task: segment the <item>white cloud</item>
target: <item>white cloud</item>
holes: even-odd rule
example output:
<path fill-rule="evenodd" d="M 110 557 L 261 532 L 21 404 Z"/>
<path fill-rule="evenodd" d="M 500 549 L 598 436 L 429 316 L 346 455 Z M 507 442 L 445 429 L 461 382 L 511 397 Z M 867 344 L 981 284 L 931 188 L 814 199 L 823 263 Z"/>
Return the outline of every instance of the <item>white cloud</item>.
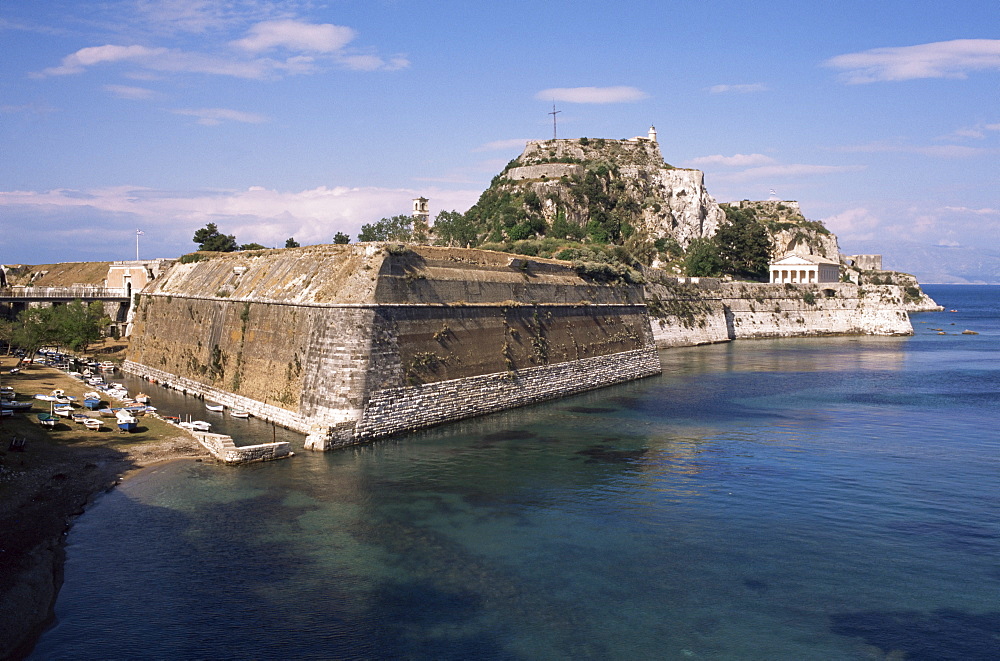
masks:
<path fill-rule="evenodd" d="M 968 214 L 985 216 L 992 215 L 1000 215 L 1000 209 L 986 208 L 974 209 L 966 207 L 955 207 L 947 206 L 942 208 L 942 210 L 951 213 Z"/>
<path fill-rule="evenodd" d="M 87 67 L 102 63 L 126 61 L 148 61 L 154 58 L 160 57 L 168 53 L 168 48 L 150 48 L 140 45 L 122 46 L 110 45 L 83 48 L 63 58 L 62 63 L 57 67 L 48 68 L 41 72 L 41 75 L 51 76 L 81 73 Z"/>
<path fill-rule="evenodd" d="M 944 247 L 960 247 L 962 244 L 956 241 L 948 239 L 939 239 L 936 245 Z"/>
<path fill-rule="evenodd" d="M 299 52 L 309 52 L 330 53 L 340 50 L 355 38 L 356 32 L 348 27 L 331 24 L 313 24 L 290 19 L 261 22 L 251 28 L 248 35 L 242 39 L 232 42 L 232 45 L 252 53 L 258 53 L 280 47 Z"/>
<path fill-rule="evenodd" d="M 870 240 L 875 238 L 875 232 L 881 224 L 881 219 L 866 208 L 861 207 L 846 210 L 840 213 L 823 219 L 823 224 L 842 239 L 858 241 Z"/>
<path fill-rule="evenodd" d="M 787 164 L 783 165 L 765 165 L 754 167 L 738 172 L 713 174 L 713 178 L 724 182 L 737 183 L 752 181 L 773 181 L 780 178 L 797 178 L 807 176 L 819 176 L 860 171 L 866 168 L 862 165 L 833 166 L 825 165 L 797 164 Z"/>
<path fill-rule="evenodd" d="M 839 147 L 835 151 L 853 153 L 907 153 L 918 154 L 935 158 L 965 158 L 986 155 L 995 151 L 990 149 L 963 145 L 942 145 L 920 146 L 886 142 L 877 142 L 859 145 Z"/>
<path fill-rule="evenodd" d="M 432 216 L 443 210 L 465 211 L 477 200 L 481 192 L 480 188 L 464 190 L 409 189 L 322 187 L 294 192 L 277 191 L 261 186 L 252 186 L 245 190 L 214 190 L 174 191 L 126 187 L 79 190 L 58 189 L 49 191 L 0 191 L 0 231 L 11 232 L 25 224 L 43 222 L 54 230 L 77 228 L 73 246 L 96 259 L 127 257 L 131 239 L 134 252 L 134 229 L 141 226 L 145 232 L 143 253 L 155 250 L 158 256 L 176 256 L 193 250 L 192 236 L 195 230 L 210 222 L 216 223 L 221 231 L 236 235 L 240 243 L 256 242 L 268 246 L 283 246 L 286 238 L 293 236 L 301 243 L 329 243 L 337 230 L 356 235 L 362 224 L 376 221 L 380 218 L 410 212 L 412 198 L 422 196 L 430 198 Z M 115 257 L 112 238 L 120 236 L 123 257 Z M 91 219 L 83 225 L 94 229 L 80 229 L 80 218 Z"/>
<path fill-rule="evenodd" d="M 963 138 L 984 139 L 987 132 L 993 132 L 1000 131 L 1000 123 L 993 124 L 978 124 L 973 126 L 958 128 L 950 134 L 941 137 L 940 139 L 945 140 L 957 138 Z"/>
<path fill-rule="evenodd" d="M 146 100 L 156 97 L 157 93 L 146 88 L 132 86 L 116 85 L 111 84 L 103 86 L 105 90 L 122 99 L 135 100 Z"/>
<path fill-rule="evenodd" d="M 170 111 L 174 114 L 197 117 L 199 125 L 212 126 L 218 125 L 224 121 L 230 121 L 242 123 L 257 124 L 267 122 L 268 118 L 262 115 L 229 109 L 219 108 L 206 108 L 202 109 L 175 109 Z"/>
<path fill-rule="evenodd" d="M 838 55 L 824 62 L 825 66 L 841 70 L 840 79 L 849 84 L 859 84 L 883 81 L 896 81 L 931 78 L 966 78 L 969 72 L 991 70 L 1000 71 L 1000 40 L 988 39 L 960 39 L 911 46 L 878 48 L 856 53 Z"/>
<path fill-rule="evenodd" d="M 346 68 L 358 71 L 374 71 L 378 70 L 387 71 L 394 71 L 407 68 L 410 64 L 409 60 L 405 57 L 401 56 L 394 56 L 387 61 L 378 56 L 372 55 L 357 54 L 355 55 L 341 55 L 336 60 Z"/>
<path fill-rule="evenodd" d="M 733 156 L 713 155 L 695 158 L 687 162 L 694 167 L 700 167 L 716 165 L 730 167 L 748 167 L 774 163 L 775 159 L 762 154 L 755 153 L 753 154 L 734 154 Z"/>
<path fill-rule="evenodd" d="M 134 7 L 140 22 L 151 25 L 160 32 L 172 32 L 177 31 L 195 33 L 203 33 L 209 30 L 223 27 L 236 18 L 233 3 L 223 3 L 216 0 L 135 0 Z"/>
<path fill-rule="evenodd" d="M 559 101 L 571 103 L 598 104 L 634 102 L 649 97 L 646 93 L 634 87 L 622 86 L 614 87 L 588 87 L 566 88 L 553 88 L 540 91 L 535 95 L 536 99 L 551 101 Z"/>
<path fill-rule="evenodd" d="M 474 152 L 499 151 L 503 151 L 515 149 L 523 149 L 528 141 L 526 138 L 517 138 L 494 141 L 490 142 L 473 149 Z"/>
<path fill-rule="evenodd" d="M 737 93 L 752 93 L 766 91 L 770 90 L 765 84 L 756 83 L 754 84 L 737 84 L 733 85 L 727 84 L 720 84 L 707 88 L 707 91 L 712 94 Z"/>
<path fill-rule="evenodd" d="M 89 68 L 100 64 L 127 63 L 143 71 L 210 74 L 250 79 L 270 78 L 291 74 L 309 74 L 320 70 L 322 64 L 332 64 L 347 69 L 363 71 L 393 71 L 408 67 L 410 63 L 404 55 L 394 55 L 388 59 L 369 53 L 348 52 L 344 47 L 356 37 L 355 31 L 348 27 L 329 24 L 316 24 L 290 19 L 263 21 L 253 26 L 245 37 L 228 43 L 230 50 L 225 50 L 225 44 L 215 51 L 210 50 L 214 44 L 206 41 L 206 53 L 172 48 L 109 44 L 84 48 L 64 57 L 59 66 L 46 68 L 32 76 L 41 77 L 81 74 Z M 269 57 L 264 54 L 276 50 L 284 51 L 284 57 Z"/>

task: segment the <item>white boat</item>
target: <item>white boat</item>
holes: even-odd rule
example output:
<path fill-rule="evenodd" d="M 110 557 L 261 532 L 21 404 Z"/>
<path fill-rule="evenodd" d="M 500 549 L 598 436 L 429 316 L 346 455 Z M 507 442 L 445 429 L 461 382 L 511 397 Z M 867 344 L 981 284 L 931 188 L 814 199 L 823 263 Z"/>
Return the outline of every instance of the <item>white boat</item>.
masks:
<path fill-rule="evenodd" d="M 57 415 L 68 418 L 72 414 L 73 410 L 71 406 L 58 406 L 53 408 L 53 412 Z"/>
<path fill-rule="evenodd" d="M 149 403 L 150 398 L 147 394 L 139 392 L 134 398 L 136 402 L 141 404 L 145 404 Z"/>
<path fill-rule="evenodd" d="M 130 432 L 135 430 L 138 422 L 137 418 L 129 412 L 123 409 L 116 412 L 116 421 L 120 430 Z"/>
<path fill-rule="evenodd" d="M 223 412 L 225 407 L 221 404 L 216 404 L 206 403 L 205 407 L 208 411 L 217 412 Z"/>
<path fill-rule="evenodd" d="M 194 421 L 189 420 L 177 423 L 182 427 L 190 430 L 208 432 L 211 428 L 211 424 L 204 421 Z"/>
<path fill-rule="evenodd" d="M 115 364 L 110 361 L 102 361 L 98 366 L 101 371 L 108 372 L 113 372 L 116 368 Z"/>
<path fill-rule="evenodd" d="M 83 423 L 87 429 L 94 430 L 99 430 L 103 427 L 103 422 L 96 418 L 87 418 Z"/>
<path fill-rule="evenodd" d="M 230 411 L 230 416 L 234 418 L 240 418 L 242 419 L 249 418 L 251 414 L 248 411 L 240 409 L 234 409 Z"/>
<path fill-rule="evenodd" d="M 22 402 L 10 400 L 2 400 L 0 403 L 0 409 L 7 410 L 26 410 L 32 408 L 33 404 L 30 402 Z"/>

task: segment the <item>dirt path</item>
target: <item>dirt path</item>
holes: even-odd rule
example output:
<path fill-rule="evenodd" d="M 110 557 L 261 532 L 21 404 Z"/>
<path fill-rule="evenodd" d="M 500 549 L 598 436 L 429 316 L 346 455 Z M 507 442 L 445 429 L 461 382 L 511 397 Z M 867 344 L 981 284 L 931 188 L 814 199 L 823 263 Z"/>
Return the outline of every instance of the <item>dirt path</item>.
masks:
<path fill-rule="evenodd" d="M 0 659 L 17 659 L 25 655 L 52 618 L 52 610 L 62 579 L 65 535 L 74 518 L 80 515 L 92 500 L 140 469 L 164 461 L 182 458 L 212 459 L 190 434 L 161 420 L 142 417 L 137 431 L 131 434 L 118 434 L 113 421 L 101 431 L 92 431 L 67 420 L 51 431 L 40 428 L 33 414 L 49 410 L 46 402 L 37 401 L 33 411 L 0 421 Z M 91 387 L 55 369 L 32 365 L 16 376 L 8 373 L 15 361 L 12 357 L 0 358 L 1 385 L 14 387 L 20 400 L 29 400 L 34 393 L 48 393 L 57 388 L 79 397 Z M 15 437 L 26 439 L 24 451 L 9 451 L 10 440 Z"/>

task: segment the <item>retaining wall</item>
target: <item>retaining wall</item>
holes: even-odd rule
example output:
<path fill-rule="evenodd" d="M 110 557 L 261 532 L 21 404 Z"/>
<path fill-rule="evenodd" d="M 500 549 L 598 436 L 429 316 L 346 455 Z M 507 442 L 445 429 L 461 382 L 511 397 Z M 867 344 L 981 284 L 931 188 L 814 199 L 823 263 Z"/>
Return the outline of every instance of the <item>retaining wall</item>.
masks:
<path fill-rule="evenodd" d="M 230 436 L 205 432 L 192 431 L 192 433 L 197 439 L 213 456 L 227 464 L 235 464 L 274 460 L 292 456 L 290 442 L 279 442 L 237 447 Z"/>

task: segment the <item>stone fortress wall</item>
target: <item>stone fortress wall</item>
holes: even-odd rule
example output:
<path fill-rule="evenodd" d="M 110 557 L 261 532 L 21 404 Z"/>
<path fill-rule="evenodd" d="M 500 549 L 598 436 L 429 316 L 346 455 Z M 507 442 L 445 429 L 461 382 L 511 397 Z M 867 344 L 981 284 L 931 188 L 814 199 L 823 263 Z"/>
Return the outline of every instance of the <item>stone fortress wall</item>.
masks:
<path fill-rule="evenodd" d="M 725 282 L 710 278 L 673 278 L 647 273 L 646 295 L 656 345 L 661 348 L 723 342 L 733 340 L 804 336 L 845 335 L 910 335 L 912 330 L 901 287 L 892 285 L 861 286 L 850 283 L 825 283 L 810 285 L 775 285 L 767 283 Z"/>
<path fill-rule="evenodd" d="M 569 264 L 473 250 L 367 244 L 219 255 L 205 262 L 178 265 L 139 297 L 127 370 L 220 401 L 309 434 L 309 446 L 321 449 L 547 399 L 657 373 L 660 369 L 640 284 L 590 282 L 575 272 Z"/>

